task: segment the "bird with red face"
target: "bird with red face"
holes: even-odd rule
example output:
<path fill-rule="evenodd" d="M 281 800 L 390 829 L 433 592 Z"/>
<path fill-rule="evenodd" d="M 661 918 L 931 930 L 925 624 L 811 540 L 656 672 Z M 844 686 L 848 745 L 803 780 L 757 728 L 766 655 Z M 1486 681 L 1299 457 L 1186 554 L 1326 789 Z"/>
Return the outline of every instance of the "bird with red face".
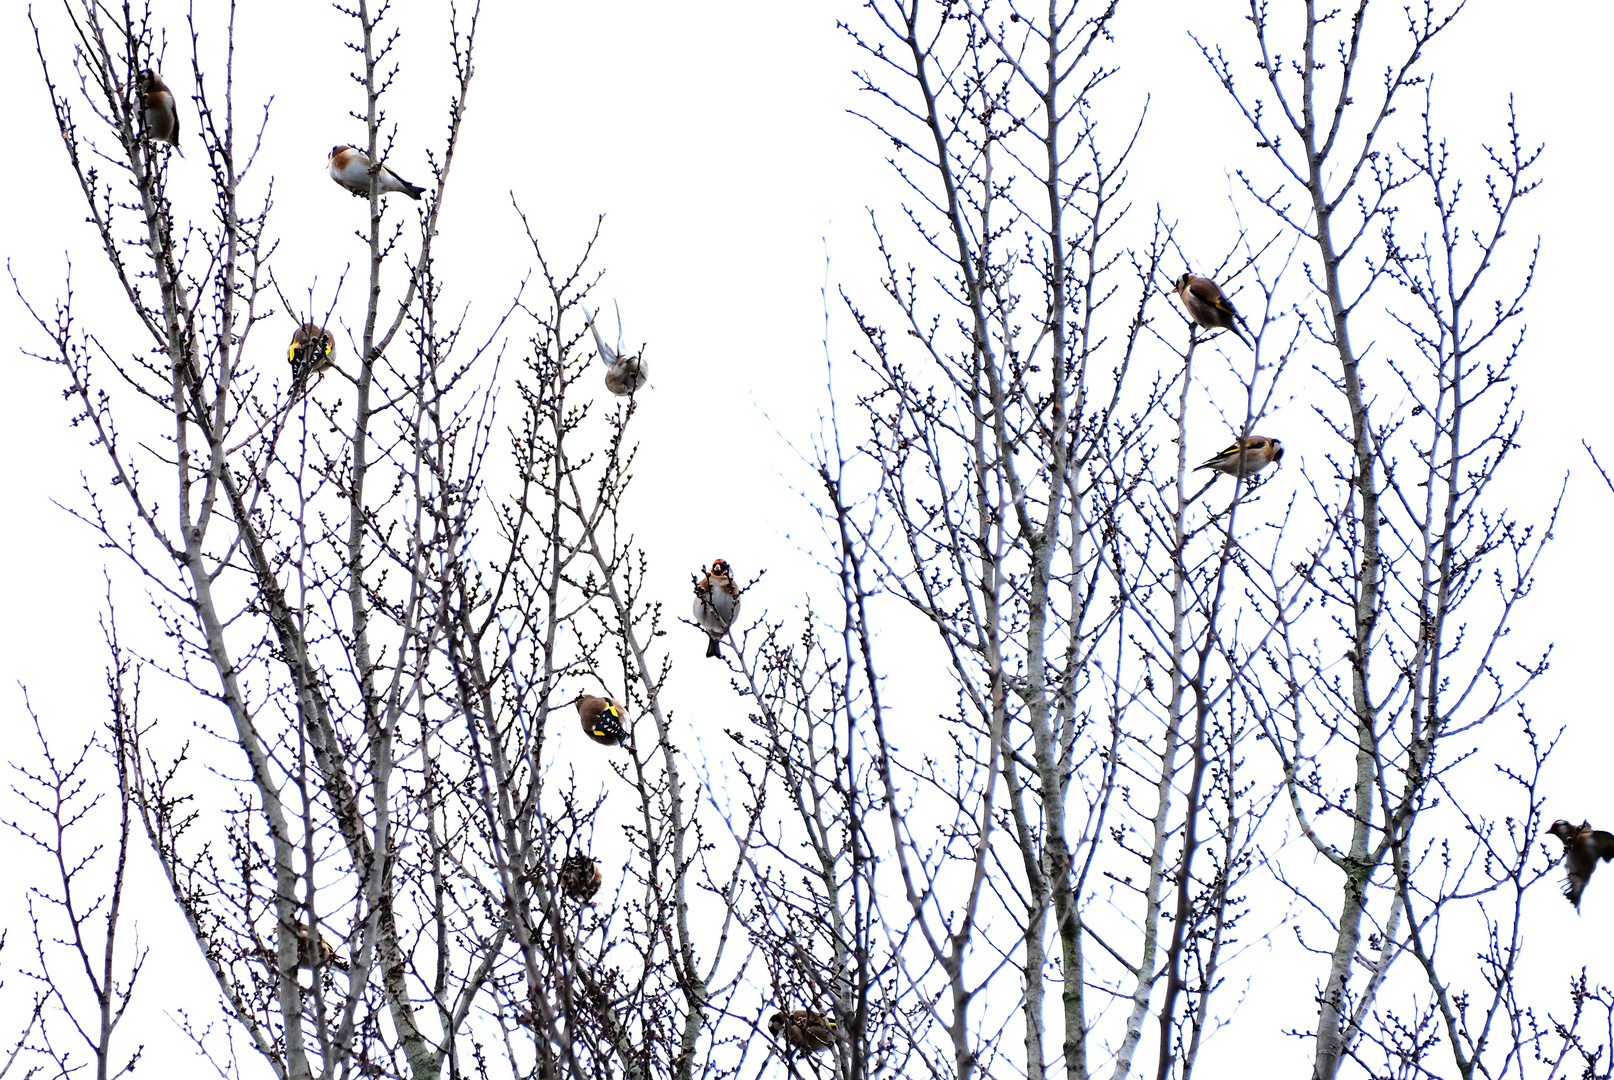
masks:
<path fill-rule="evenodd" d="M 705 655 L 709 658 L 719 656 L 719 642 L 737 617 L 740 605 L 739 590 L 733 579 L 730 567 L 724 559 L 713 559 L 710 567 L 695 585 L 693 612 L 696 620 L 709 637 L 709 645 Z"/>
<path fill-rule="evenodd" d="M 1564 892 L 1566 897 L 1578 911 L 1580 899 L 1599 860 L 1608 861 L 1614 858 L 1614 834 L 1605 831 L 1592 829 L 1589 822 L 1583 821 L 1579 827 L 1560 819 L 1552 824 L 1547 831 L 1564 842 L 1567 873 Z"/>

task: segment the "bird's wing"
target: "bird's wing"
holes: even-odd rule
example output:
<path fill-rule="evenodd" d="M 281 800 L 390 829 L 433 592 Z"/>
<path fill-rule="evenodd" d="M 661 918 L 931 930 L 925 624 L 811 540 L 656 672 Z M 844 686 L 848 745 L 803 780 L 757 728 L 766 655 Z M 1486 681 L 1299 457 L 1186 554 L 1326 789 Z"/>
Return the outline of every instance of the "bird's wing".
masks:
<path fill-rule="evenodd" d="M 616 360 L 616 355 L 604 341 L 596 325 L 596 315 L 589 312 L 588 308 L 584 305 L 583 310 L 587 323 L 587 327 L 593 335 L 601 361 L 608 367 L 612 366 Z"/>
<path fill-rule="evenodd" d="M 1581 896 L 1589 881 L 1595 861 L 1582 851 L 1571 851 L 1566 858 L 1566 878 L 1564 888 L 1564 894 L 1577 909 Z"/>
<path fill-rule="evenodd" d="M 1219 291 L 1214 285 L 1207 287 L 1197 283 L 1189 284 L 1189 290 L 1195 298 L 1216 310 L 1227 314 L 1236 316 L 1237 312 L 1228 300 Z"/>
<path fill-rule="evenodd" d="M 1587 846 L 1590 854 L 1605 861 L 1614 860 L 1614 834 L 1600 830 L 1595 830 L 1590 833 Z"/>

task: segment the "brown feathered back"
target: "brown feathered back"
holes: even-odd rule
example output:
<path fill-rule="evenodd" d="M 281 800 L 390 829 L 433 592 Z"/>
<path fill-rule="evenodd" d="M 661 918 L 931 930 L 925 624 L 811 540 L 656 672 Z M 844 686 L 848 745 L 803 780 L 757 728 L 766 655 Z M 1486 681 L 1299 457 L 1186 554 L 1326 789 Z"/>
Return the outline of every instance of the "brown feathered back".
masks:
<path fill-rule="evenodd" d="M 589 856 L 579 853 L 574 853 L 566 857 L 560 865 L 558 878 L 561 889 L 568 896 L 581 901 L 589 901 L 600 888 L 603 878 L 599 867 Z"/>
<path fill-rule="evenodd" d="M 790 1047 L 803 1053 L 815 1053 L 830 1048 L 841 1037 L 832 1018 L 810 1010 L 801 1009 L 788 1012 L 778 1011 L 770 1017 L 768 1025 L 770 1033 L 777 1038 L 783 1038 Z"/>
<path fill-rule="evenodd" d="M 619 745 L 627 736 L 624 707 L 613 699 L 592 695 L 580 695 L 576 703 L 579 713 L 581 726 L 590 739 L 604 745 Z"/>

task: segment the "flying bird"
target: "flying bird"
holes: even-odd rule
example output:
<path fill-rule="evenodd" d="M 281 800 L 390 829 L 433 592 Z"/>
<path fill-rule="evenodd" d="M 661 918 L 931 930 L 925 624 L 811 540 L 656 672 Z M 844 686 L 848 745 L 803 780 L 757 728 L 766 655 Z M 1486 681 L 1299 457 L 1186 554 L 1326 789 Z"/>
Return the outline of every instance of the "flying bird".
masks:
<path fill-rule="evenodd" d="M 560 865 L 558 876 L 560 886 L 565 895 L 584 902 L 589 901 L 600 888 L 603 880 L 602 874 L 597 864 L 588 856 L 578 852 L 567 856 Z"/>
<path fill-rule="evenodd" d="M 179 151 L 179 121 L 175 98 L 158 74 L 149 68 L 141 70 L 137 78 L 137 86 L 142 106 L 142 116 L 146 133 L 153 141 L 167 143 Z"/>
<path fill-rule="evenodd" d="M 627 396 L 644 386 L 648 385 L 648 367 L 641 355 L 623 355 L 623 348 L 620 312 L 618 307 L 617 316 L 619 328 L 617 349 L 613 350 L 603 339 L 596 325 L 596 314 L 591 314 L 585 306 L 583 309 L 588 328 L 593 334 L 599 356 L 606 368 L 605 385 L 616 396 Z"/>
<path fill-rule="evenodd" d="M 1578 912 L 1581 897 L 1599 860 L 1608 861 L 1614 858 L 1614 834 L 1600 830 L 1595 830 L 1585 821 L 1578 827 L 1565 820 L 1557 820 L 1547 830 L 1564 842 L 1567 871 L 1564 893 Z"/>
<path fill-rule="evenodd" d="M 808 1010 L 802 1009 L 788 1012 L 780 1011 L 773 1014 L 768 1021 L 768 1029 L 774 1037 L 784 1039 L 789 1046 L 800 1052 L 810 1054 L 828 1049 L 843 1037 L 836 1027 L 835 1021 L 823 1014 Z"/>
<path fill-rule="evenodd" d="M 1248 348 L 1251 344 L 1239 332 L 1234 320 L 1241 324 L 1245 322 L 1216 284 L 1209 279 L 1186 273 L 1177 281 L 1174 291 L 1180 298 L 1190 317 L 1203 329 L 1227 329 Z"/>
<path fill-rule="evenodd" d="M 372 162 L 366 151 L 349 145 L 334 146 L 328 156 L 330 177 L 357 197 L 367 197 L 370 190 Z M 401 192 L 418 201 L 425 189 L 404 180 L 383 163 L 375 171 L 378 193 Z"/>
<path fill-rule="evenodd" d="M 740 604 L 738 588 L 732 579 L 730 567 L 724 559 L 713 559 L 708 572 L 695 584 L 693 610 L 695 618 L 710 639 L 706 657 L 719 656 L 719 641 L 737 617 Z"/>
<path fill-rule="evenodd" d="M 628 735 L 624 726 L 625 710 L 619 702 L 605 697 L 583 694 L 575 701 L 583 730 L 593 741 L 610 746 L 619 745 Z"/>
<path fill-rule="evenodd" d="M 1211 469 L 1224 474 L 1249 476 L 1259 472 L 1269 464 L 1281 462 L 1284 452 L 1281 442 L 1277 439 L 1252 435 L 1239 440 L 1194 470 Z"/>
<path fill-rule="evenodd" d="M 288 359 L 293 371 L 293 385 L 297 388 L 304 386 L 309 376 L 329 369 L 332 365 L 334 338 L 326 329 L 312 322 L 304 322 L 295 330 L 288 349 Z"/>

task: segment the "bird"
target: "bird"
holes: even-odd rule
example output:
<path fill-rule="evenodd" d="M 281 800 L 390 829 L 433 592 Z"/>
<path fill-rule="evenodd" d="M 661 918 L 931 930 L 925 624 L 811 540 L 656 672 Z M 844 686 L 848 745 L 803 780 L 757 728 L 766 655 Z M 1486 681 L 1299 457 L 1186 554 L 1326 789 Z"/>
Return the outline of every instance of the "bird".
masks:
<path fill-rule="evenodd" d="M 294 332 L 288 350 L 288 360 L 292 367 L 294 386 L 302 387 L 310 375 L 325 371 L 331 367 L 334 347 L 334 338 L 326 329 L 312 322 L 304 322 Z"/>
<path fill-rule="evenodd" d="M 836 1027 L 835 1021 L 823 1014 L 809 1010 L 801 1009 L 788 1012 L 777 1011 L 769 1018 L 768 1029 L 775 1038 L 781 1037 L 793 1048 L 803 1053 L 816 1053 L 829 1048 L 843 1037 Z"/>
<path fill-rule="evenodd" d="M 1547 830 L 1564 842 L 1567 865 L 1567 875 L 1564 892 L 1566 897 L 1578 911 L 1580 900 L 1599 859 L 1606 861 L 1614 859 L 1614 834 L 1600 830 L 1593 830 L 1588 822 L 1584 821 L 1578 827 L 1565 820 L 1557 820 Z"/>
<path fill-rule="evenodd" d="M 146 132 L 153 141 L 166 143 L 179 150 L 179 121 L 175 97 L 157 73 L 149 68 L 141 70 L 137 78 L 137 86 L 143 108 L 142 115 Z"/>
<path fill-rule="evenodd" d="M 1181 299 L 1190 317 L 1203 329 L 1227 329 L 1248 348 L 1252 346 L 1239 332 L 1235 323 L 1245 322 L 1216 284 L 1209 279 L 1185 273 L 1177 282 L 1174 291 Z"/>
<path fill-rule="evenodd" d="M 738 587 L 733 582 L 729 565 L 721 558 L 713 559 L 709 571 L 694 585 L 695 599 L 693 605 L 694 617 L 710 639 L 706 657 L 719 656 L 719 641 L 737 617 L 740 604 Z"/>
<path fill-rule="evenodd" d="M 298 922 L 295 929 L 297 945 L 297 967 L 312 970 L 316 967 L 314 951 L 310 946 L 310 931 L 306 923 Z M 321 935 L 318 951 L 318 965 L 344 971 L 350 970 L 348 964 L 338 956 L 333 946 Z M 274 950 L 264 945 L 259 941 L 258 946 L 265 962 L 273 967 L 277 958 Z M 253 940 L 257 940 L 255 932 Z"/>
<path fill-rule="evenodd" d="M 1249 476 L 1259 472 L 1269 464 L 1281 462 L 1284 452 L 1281 442 L 1275 438 L 1252 435 L 1239 440 L 1199 466 L 1194 470 L 1211 469 L 1224 474 L 1237 476 L 1241 474 Z"/>
<path fill-rule="evenodd" d="M 613 746 L 623 742 L 628 733 L 624 725 L 625 709 L 619 702 L 605 697 L 583 694 L 575 701 L 583 730 L 591 739 L 604 745 Z"/>
<path fill-rule="evenodd" d="M 567 856 L 560 864 L 558 878 L 561 889 L 568 896 L 583 902 L 589 901 L 601 887 L 603 879 L 599 866 L 588 856 L 578 852 Z"/>
<path fill-rule="evenodd" d="M 298 951 L 298 966 L 312 970 L 316 966 L 313 951 L 310 946 L 310 934 L 309 927 L 300 921 L 297 925 Z M 318 964 L 344 971 L 348 971 L 348 964 L 339 957 L 330 942 L 321 936 L 318 943 Z"/>
<path fill-rule="evenodd" d="M 622 340 L 620 310 L 617 311 L 619 329 L 617 350 L 613 350 L 603 339 L 596 325 L 596 315 L 590 313 L 585 305 L 583 309 L 588 329 L 592 332 L 600 359 L 606 367 L 605 384 L 614 395 L 627 396 L 644 386 L 648 385 L 648 367 L 641 355 L 622 355 Z"/>
<path fill-rule="evenodd" d="M 332 148 L 328 156 L 330 177 L 357 197 L 367 197 L 370 191 L 372 162 L 367 152 L 349 145 L 340 145 Z M 401 178 L 383 163 L 375 171 L 378 193 L 401 192 L 418 201 L 425 189 Z"/>

